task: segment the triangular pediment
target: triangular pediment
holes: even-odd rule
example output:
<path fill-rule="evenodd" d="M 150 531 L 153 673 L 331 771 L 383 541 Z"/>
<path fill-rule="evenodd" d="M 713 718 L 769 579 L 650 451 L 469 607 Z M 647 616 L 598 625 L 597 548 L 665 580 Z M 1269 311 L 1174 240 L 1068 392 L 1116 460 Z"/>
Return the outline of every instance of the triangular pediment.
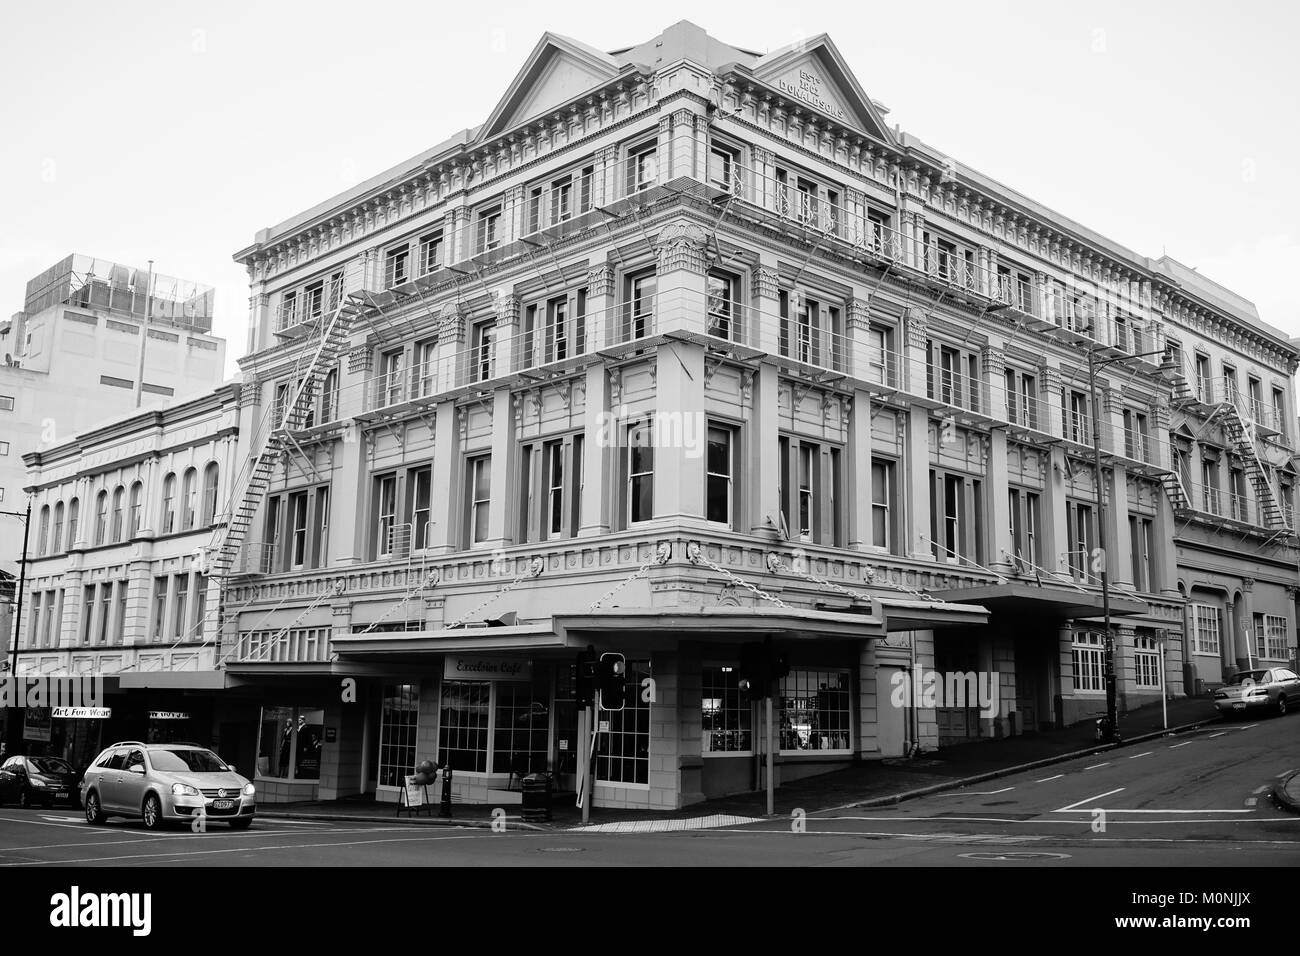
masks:
<path fill-rule="evenodd" d="M 547 33 L 541 39 L 480 131 L 479 138 L 485 139 L 542 115 L 617 77 L 620 67 L 612 57 L 570 39 Z"/>
<path fill-rule="evenodd" d="M 881 111 L 864 92 L 829 37 L 822 35 L 811 40 L 767 54 L 753 65 L 752 73 L 755 78 L 790 100 L 884 142 L 893 144 L 894 138 L 885 122 Z"/>

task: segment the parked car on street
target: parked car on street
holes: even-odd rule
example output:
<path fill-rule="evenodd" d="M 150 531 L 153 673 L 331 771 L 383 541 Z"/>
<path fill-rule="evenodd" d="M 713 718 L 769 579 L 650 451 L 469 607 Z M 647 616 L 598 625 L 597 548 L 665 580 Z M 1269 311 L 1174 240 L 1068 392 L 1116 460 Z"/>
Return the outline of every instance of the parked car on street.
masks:
<path fill-rule="evenodd" d="M 0 803 L 13 802 L 25 807 L 36 805 L 51 807 L 57 801 L 71 801 L 75 803 L 77 799 L 77 775 L 73 767 L 62 758 L 50 756 L 18 756 L 7 758 L 0 766 Z"/>
<path fill-rule="evenodd" d="M 201 812 L 209 821 L 228 822 L 233 829 L 246 829 L 252 824 L 256 810 L 254 785 L 212 751 L 194 744 L 147 744 L 137 741 L 124 741 L 108 746 L 87 769 L 81 784 L 81 797 L 87 823 L 98 824 L 110 816 L 139 817 L 147 829 L 159 829 L 169 822 L 190 821 Z"/>
<path fill-rule="evenodd" d="M 1280 716 L 1286 714 L 1289 708 L 1300 703 L 1300 676 L 1285 667 L 1245 670 L 1237 673 L 1222 687 L 1214 693 L 1214 704 L 1218 711 L 1225 715 L 1239 714 L 1251 710 L 1270 709 Z"/>

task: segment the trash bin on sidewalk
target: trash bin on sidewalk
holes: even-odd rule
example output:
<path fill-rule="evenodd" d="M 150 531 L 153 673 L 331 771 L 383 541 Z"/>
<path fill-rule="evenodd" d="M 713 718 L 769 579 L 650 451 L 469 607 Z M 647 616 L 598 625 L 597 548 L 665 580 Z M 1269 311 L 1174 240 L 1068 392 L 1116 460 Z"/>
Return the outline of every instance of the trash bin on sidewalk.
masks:
<path fill-rule="evenodd" d="M 522 819 L 528 823 L 549 822 L 552 818 L 552 779 L 549 773 L 535 773 L 523 777 L 521 782 L 522 800 Z"/>

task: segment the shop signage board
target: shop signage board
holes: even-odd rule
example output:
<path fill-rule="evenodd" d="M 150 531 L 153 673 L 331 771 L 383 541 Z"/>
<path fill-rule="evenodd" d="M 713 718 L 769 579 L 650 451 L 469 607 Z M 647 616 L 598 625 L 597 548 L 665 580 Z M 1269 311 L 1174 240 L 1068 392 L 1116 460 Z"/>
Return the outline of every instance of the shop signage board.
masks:
<path fill-rule="evenodd" d="M 489 680 L 530 682 L 532 678 L 532 663 L 529 659 L 474 656 L 452 656 L 445 657 L 444 666 L 444 678 L 450 680 Z"/>
<path fill-rule="evenodd" d="M 149 711 L 149 719 L 154 720 L 186 720 L 190 719 L 190 714 L 186 712 L 170 711 Z"/>
<path fill-rule="evenodd" d="M 52 711 L 52 716 L 57 719 L 109 719 L 111 715 L 111 708 L 103 707 L 54 707 Z"/>

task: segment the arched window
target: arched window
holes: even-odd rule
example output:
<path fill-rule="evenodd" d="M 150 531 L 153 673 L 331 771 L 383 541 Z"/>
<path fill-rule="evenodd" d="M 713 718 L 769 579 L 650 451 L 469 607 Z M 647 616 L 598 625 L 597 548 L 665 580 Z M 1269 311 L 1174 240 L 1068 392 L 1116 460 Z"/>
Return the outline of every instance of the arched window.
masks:
<path fill-rule="evenodd" d="M 75 497 L 69 501 L 68 516 L 68 547 L 70 548 L 78 541 L 79 521 L 79 499 Z"/>
<path fill-rule="evenodd" d="M 161 534 L 169 534 L 176 530 L 175 511 L 176 477 L 174 473 L 169 473 L 164 480 L 162 508 Z"/>
<path fill-rule="evenodd" d="M 129 500 L 128 523 L 128 538 L 133 539 L 138 533 L 141 527 L 142 507 L 142 496 L 143 486 L 142 482 L 138 480 L 131 485 Z"/>
<path fill-rule="evenodd" d="M 39 517 L 38 534 L 36 544 L 36 552 L 37 556 L 44 556 L 47 552 L 47 548 L 50 520 L 50 509 L 48 505 L 44 505 L 41 509 Z"/>
<path fill-rule="evenodd" d="M 64 503 L 60 501 L 56 503 L 54 511 L 53 530 L 51 544 L 51 553 L 57 553 L 62 552 L 65 548 L 63 541 L 63 531 L 65 511 Z"/>
<path fill-rule="evenodd" d="M 112 497 L 111 539 L 114 543 L 122 541 L 124 514 L 124 505 L 125 491 L 124 487 L 119 485 L 114 491 Z"/>
<path fill-rule="evenodd" d="M 216 518 L 219 471 L 219 465 L 215 462 L 211 462 L 205 467 L 203 482 L 202 511 L 200 523 L 205 526 L 213 524 Z"/>
<path fill-rule="evenodd" d="M 182 530 L 188 530 L 194 527 L 197 509 L 197 470 L 191 467 L 184 474 L 183 480 L 182 511 Z"/>
<path fill-rule="evenodd" d="M 97 494 L 93 545 L 98 546 L 104 544 L 106 537 L 108 514 L 108 493 L 105 489 Z"/>

